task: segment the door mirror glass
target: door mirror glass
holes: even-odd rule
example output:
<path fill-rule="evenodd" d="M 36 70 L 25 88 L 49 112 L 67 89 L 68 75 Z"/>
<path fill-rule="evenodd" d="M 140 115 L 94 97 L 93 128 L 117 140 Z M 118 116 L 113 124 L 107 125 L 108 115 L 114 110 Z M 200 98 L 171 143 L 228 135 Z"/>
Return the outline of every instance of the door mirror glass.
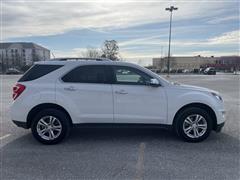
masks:
<path fill-rule="evenodd" d="M 160 86 L 160 84 L 158 80 L 156 79 L 151 79 L 150 82 L 150 86 L 156 87 Z"/>

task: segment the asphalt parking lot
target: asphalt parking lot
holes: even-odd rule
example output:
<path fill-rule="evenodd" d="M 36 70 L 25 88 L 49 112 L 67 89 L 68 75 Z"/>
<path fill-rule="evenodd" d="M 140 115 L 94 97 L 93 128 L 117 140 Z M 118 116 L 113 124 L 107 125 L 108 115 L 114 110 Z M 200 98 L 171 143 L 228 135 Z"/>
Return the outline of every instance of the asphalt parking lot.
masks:
<path fill-rule="evenodd" d="M 1 120 L 0 137 L 1 143 L 0 147 L 1 155 L 1 175 L 0 179 L 18 179 L 22 180 L 31 179 L 118 179 L 126 180 L 131 179 L 208 179 L 240 179 L 240 109 L 240 75 L 190 75 L 171 75 L 170 80 L 182 83 L 201 86 L 213 89 L 219 91 L 222 95 L 224 99 L 226 111 L 226 124 L 221 133 L 217 133 L 213 132 L 207 140 L 201 143 L 188 143 L 180 141 L 172 132 L 161 129 L 99 129 L 75 129 L 67 140 L 60 144 L 51 146 L 42 145 L 34 140 L 29 130 L 25 130 L 17 127 L 11 122 L 9 115 L 9 107 L 11 103 L 11 88 L 19 76 L 1 76 L 0 89 L 1 87 Z"/>

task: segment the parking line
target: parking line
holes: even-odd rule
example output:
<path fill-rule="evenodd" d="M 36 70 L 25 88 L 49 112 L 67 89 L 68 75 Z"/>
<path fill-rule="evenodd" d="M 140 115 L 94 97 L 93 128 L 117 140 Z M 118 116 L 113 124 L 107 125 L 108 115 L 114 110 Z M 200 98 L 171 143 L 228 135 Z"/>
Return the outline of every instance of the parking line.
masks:
<path fill-rule="evenodd" d="M 138 156 L 138 160 L 136 166 L 136 180 L 140 180 L 144 179 L 143 176 L 144 172 L 143 174 L 144 168 L 144 153 L 146 146 L 147 145 L 143 142 L 141 143 L 140 143 Z"/>
<path fill-rule="evenodd" d="M 12 134 L 7 134 L 5 135 L 0 137 L 0 140 L 2 140 L 10 136 Z"/>

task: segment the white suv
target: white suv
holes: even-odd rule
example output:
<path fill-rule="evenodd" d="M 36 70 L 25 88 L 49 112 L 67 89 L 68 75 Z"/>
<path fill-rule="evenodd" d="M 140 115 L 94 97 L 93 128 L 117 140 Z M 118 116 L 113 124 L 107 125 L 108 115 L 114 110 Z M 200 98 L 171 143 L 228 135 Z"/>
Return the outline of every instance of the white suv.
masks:
<path fill-rule="evenodd" d="M 134 64 L 123 62 L 116 62 L 108 60 L 100 59 L 91 60 L 87 59 L 75 60 L 64 60 L 60 59 L 37 63 L 21 77 L 13 89 L 13 97 L 14 101 L 11 108 L 11 118 L 16 125 L 25 128 L 31 128 L 33 136 L 39 141 L 45 144 L 54 144 L 59 142 L 68 135 L 70 129 L 78 124 L 85 125 L 93 125 L 106 124 L 117 125 L 124 124 L 130 126 L 135 125 L 149 125 L 170 127 L 181 137 L 187 141 L 194 142 L 198 142 L 207 138 L 212 130 L 219 132 L 224 124 L 224 115 L 225 113 L 222 99 L 218 92 L 204 88 L 177 84 L 169 82 L 149 70 Z"/>

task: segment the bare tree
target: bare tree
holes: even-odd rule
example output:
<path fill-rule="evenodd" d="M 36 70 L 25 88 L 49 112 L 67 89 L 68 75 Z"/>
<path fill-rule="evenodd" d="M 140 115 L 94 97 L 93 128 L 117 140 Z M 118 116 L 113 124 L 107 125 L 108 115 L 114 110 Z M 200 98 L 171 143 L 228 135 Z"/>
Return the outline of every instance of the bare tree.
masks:
<path fill-rule="evenodd" d="M 88 47 L 85 53 L 84 51 L 82 54 L 83 57 L 90 58 L 100 58 L 102 54 L 101 53 L 98 49 L 90 47 Z"/>
<path fill-rule="evenodd" d="M 103 54 L 102 57 L 110 59 L 114 61 L 116 61 L 120 60 L 119 55 L 119 47 L 117 43 L 117 41 L 113 40 L 106 40 L 103 45 L 102 50 Z"/>

